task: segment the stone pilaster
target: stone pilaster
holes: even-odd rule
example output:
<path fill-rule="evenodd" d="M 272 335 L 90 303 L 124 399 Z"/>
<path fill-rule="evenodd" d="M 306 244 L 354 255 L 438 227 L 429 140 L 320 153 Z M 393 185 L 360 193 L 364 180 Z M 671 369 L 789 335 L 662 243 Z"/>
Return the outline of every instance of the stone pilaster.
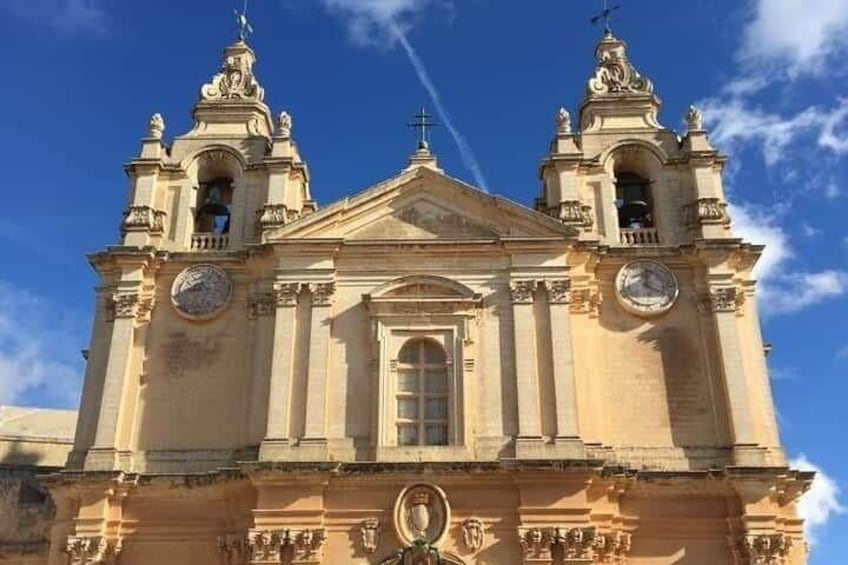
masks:
<path fill-rule="evenodd" d="M 545 280 L 550 314 L 550 329 L 552 346 L 554 391 L 557 429 L 556 441 L 560 456 L 578 458 L 585 454 L 579 436 L 579 428 L 576 395 L 576 386 L 572 342 L 570 313 L 571 293 L 571 281 L 567 279 Z"/>
<path fill-rule="evenodd" d="M 334 282 L 324 282 L 309 284 L 311 307 L 311 324 L 306 399 L 306 418 L 304 434 L 301 446 L 318 445 L 326 452 L 327 436 L 327 409 L 328 375 L 332 318 L 332 309 L 335 286 Z"/>
<path fill-rule="evenodd" d="M 274 331 L 270 386 L 268 400 L 268 411 L 265 438 L 261 444 L 259 460 L 271 460 L 279 458 L 282 454 L 280 450 L 285 450 L 289 447 L 290 433 L 290 417 L 292 380 L 293 376 L 297 302 L 301 287 L 301 283 L 281 283 L 276 286 L 273 298 L 274 316 Z"/>
<path fill-rule="evenodd" d="M 733 437 L 735 461 L 736 465 L 742 466 L 762 464 L 762 454 L 758 448 L 754 430 L 751 409 L 749 385 L 746 377 L 743 359 L 742 345 L 737 316 L 744 301 L 744 294 L 735 286 L 709 287 L 699 298 L 699 307 L 704 315 L 711 317 L 722 362 L 724 380 Z"/>
<path fill-rule="evenodd" d="M 542 450 L 541 433 L 540 398 L 537 357 L 536 326 L 534 312 L 534 305 L 538 284 L 537 280 L 518 280 L 511 283 L 510 288 L 513 310 L 518 409 L 519 430 L 516 442 L 516 457 L 521 458 L 539 456 Z"/>
<path fill-rule="evenodd" d="M 86 470 L 110 470 L 121 464 L 118 459 L 119 451 L 118 439 L 122 408 L 128 376 L 131 367 L 137 323 L 148 321 L 153 307 L 153 298 L 142 296 L 137 289 L 134 290 L 120 290 L 113 295 L 106 306 L 106 321 L 112 325 L 110 342 L 94 442 L 86 458 L 85 465 Z"/>

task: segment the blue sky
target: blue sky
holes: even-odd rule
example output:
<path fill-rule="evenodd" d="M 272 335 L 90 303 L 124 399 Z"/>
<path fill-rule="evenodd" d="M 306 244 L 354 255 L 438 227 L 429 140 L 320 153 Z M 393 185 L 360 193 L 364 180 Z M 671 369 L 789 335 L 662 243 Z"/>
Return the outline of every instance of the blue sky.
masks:
<path fill-rule="evenodd" d="M 688 104 L 702 105 L 714 142 L 732 157 L 725 181 L 738 233 L 769 246 L 758 272 L 765 339 L 775 346 L 769 361 L 784 443 L 795 462 L 825 471 L 803 508 L 814 527 L 813 565 L 838 563 L 839 539 L 848 536 L 848 518 L 839 505 L 838 485 L 847 485 L 848 336 L 841 326 L 848 315 L 848 180 L 848 3 L 843 0 L 719 0 L 698 3 L 673 0 L 624 1 L 613 29 L 629 42 L 632 61 L 654 82 L 664 103 L 661 122 L 679 130 Z M 0 126 L 5 203 L 0 209 L 0 239 L 6 256 L 0 274 L 0 402 L 74 408 L 77 398 L 96 280 L 82 256 L 116 242 L 128 186 L 121 165 L 135 154 L 152 112 L 164 114 L 168 138 L 190 129 L 190 110 L 199 88 L 218 68 L 221 48 L 234 36 L 234 1 L 0 0 L 0 31 L 9 50 Z M 414 147 L 414 134 L 405 127 L 412 113 L 431 100 L 391 22 L 418 54 L 467 148 L 464 158 L 444 126 L 435 133 L 433 146 L 447 172 L 472 182 L 483 176 L 491 191 L 529 205 L 538 192 L 537 167 L 551 137 L 556 110 L 563 105 L 575 113 L 593 66 L 593 50 L 601 32 L 587 23 L 600 0 L 253 0 L 250 13 L 257 33 L 250 41 L 260 57 L 257 72 L 273 111 L 289 110 L 294 119 L 294 135 L 311 168 L 313 196 L 324 204 L 397 173 Z"/>

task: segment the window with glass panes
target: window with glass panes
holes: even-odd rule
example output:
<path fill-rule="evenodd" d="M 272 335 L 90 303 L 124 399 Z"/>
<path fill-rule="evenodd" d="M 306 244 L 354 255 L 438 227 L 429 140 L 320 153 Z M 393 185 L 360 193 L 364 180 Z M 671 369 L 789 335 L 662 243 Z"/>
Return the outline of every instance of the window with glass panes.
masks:
<path fill-rule="evenodd" d="M 397 442 L 399 446 L 435 446 L 448 445 L 448 404 L 449 400 L 447 356 L 445 350 L 436 342 L 426 339 L 413 339 L 406 343 L 400 351 L 398 360 L 397 407 L 396 421 L 397 429 Z"/>

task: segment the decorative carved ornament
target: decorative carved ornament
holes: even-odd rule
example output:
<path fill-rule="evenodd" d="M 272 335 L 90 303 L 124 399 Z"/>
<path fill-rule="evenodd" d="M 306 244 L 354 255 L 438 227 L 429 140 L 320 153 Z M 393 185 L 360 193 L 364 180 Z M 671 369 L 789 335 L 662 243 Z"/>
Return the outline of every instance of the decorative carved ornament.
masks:
<path fill-rule="evenodd" d="M 548 300 L 550 304 L 567 304 L 571 302 L 571 281 L 568 279 L 557 280 L 545 281 L 545 285 L 548 293 Z"/>
<path fill-rule="evenodd" d="M 621 532 L 599 533 L 595 527 L 581 528 L 548 527 L 544 528 L 519 528 L 519 540 L 526 560 L 541 559 L 551 559 L 554 552 L 560 554 L 564 563 L 578 562 L 615 563 L 624 563 L 629 555 L 631 546 L 631 535 Z"/>
<path fill-rule="evenodd" d="M 110 564 L 115 562 L 121 550 L 121 540 L 108 540 L 99 536 L 88 537 L 70 536 L 67 539 L 64 550 L 67 555 L 70 565 L 106 564 Z"/>
<path fill-rule="evenodd" d="M 311 302 L 313 306 L 317 306 L 326 307 L 332 305 L 332 302 L 335 291 L 335 283 L 315 283 L 309 284 Z"/>
<path fill-rule="evenodd" d="M 261 102 L 264 97 L 264 91 L 259 85 L 253 73 L 254 56 L 247 46 L 242 43 L 237 44 L 227 49 L 224 62 L 219 73 L 215 75 L 210 83 L 204 85 L 201 89 L 201 98 L 205 101 L 228 100 L 250 100 Z"/>
<path fill-rule="evenodd" d="M 557 113 L 556 121 L 557 135 L 572 135 L 572 126 L 570 113 L 563 107 Z"/>
<path fill-rule="evenodd" d="M 165 123 L 161 113 L 154 113 L 151 117 L 148 126 L 147 137 L 151 139 L 161 140 L 165 129 Z"/>
<path fill-rule="evenodd" d="M 580 288 L 571 290 L 571 312 L 576 313 L 595 315 L 599 314 L 600 307 L 603 301 L 603 295 L 599 290 L 591 288 Z"/>
<path fill-rule="evenodd" d="M 686 206 L 684 210 L 687 224 L 691 226 L 709 224 L 730 225 L 731 219 L 727 210 L 728 204 L 718 198 L 701 198 Z"/>
<path fill-rule="evenodd" d="M 281 227 L 298 217 L 297 211 L 293 210 L 289 210 L 285 204 L 267 204 L 257 211 L 258 220 L 257 225 L 259 232 Z"/>
<path fill-rule="evenodd" d="M 154 306 L 154 301 L 153 297 L 142 297 L 136 293 L 116 293 L 108 299 L 106 306 L 106 322 L 113 322 L 117 319 L 135 319 L 138 321 L 148 321 Z"/>
<path fill-rule="evenodd" d="M 241 565 L 245 560 L 247 556 L 247 541 L 244 535 L 231 534 L 219 537 L 218 542 L 218 550 L 227 565 Z"/>
<path fill-rule="evenodd" d="M 293 124 L 291 115 L 288 112 L 284 111 L 279 114 L 277 121 L 277 135 L 283 137 L 290 137 Z"/>
<path fill-rule="evenodd" d="M 171 300 L 174 307 L 181 315 L 193 320 L 208 320 L 220 313 L 229 303 L 232 292 L 232 284 L 226 272 L 217 266 L 206 264 L 189 266 L 174 279 L 171 290 Z"/>
<path fill-rule="evenodd" d="M 786 563 L 792 546 L 792 539 L 784 534 L 771 534 L 769 535 L 750 535 L 735 541 L 732 545 L 739 565 L 782 565 Z"/>
<path fill-rule="evenodd" d="M 398 497 L 394 509 L 394 525 L 397 536 L 405 547 L 410 547 L 417 542 L 422 542 L 429 546 L 439 546 L 447 534 L 450 523 L 450 507 L 446 496 L 443 490 L 434 485 L 426 483 L 418 483 L 405 488 Z"/>
<path fill-rule="evenodd" d="M 627 93 L 652 94 L 655 90 L 651 81 L 641 75 L 629 61 L 627 57 L 625 43 L 617 39 L 611 35 L 607 35 L 598 46 L 596 52 L 598 63 L 594 76 L 589 80 L 587 87 L 588 96 L 605 95 L 613 95 Z"/>
<path fill-rule="evenodd" d="M 293 307 L 297 305 L 298 296 L 301 290 L 302 286 L 300 283 L 282 283 L 275 286 L 276 298 L 276 303 L 277 307 Z"/>
<path fill-rule="evenodd" d="M 285 553 L 290 548 L 293 564 L 304 563 L 317 563 L 321 561 L 324 546 L 326 539 L 326 533 L 324 529 L 306 529 L 298 531 L 287 529 L 279 530 L 255 530 L 248 533 L 245 543 L 247 557 L 250 563 L 280 563 Z"/>
<path fill-rule="evenodd" d="M 740 312 L 746 300 L 745 293 L 736 287 L 711 288 L 709 292 L 701 295 L 698 301 L 700 309 L 705 313 L 709 312 L 724 313 Z"/>
<path fill-rule="evenodd" d="M 689 132 L 700 132 L 704 131 L 704 121 L 703 114 L 700 109 L 693 105 L 690 105 L 686 116 L 686 120 Z"/>
<path fill-rule="evenodd" d="M 572 200 L 570 201 L 564 201 L 555 206 L 551 210 L 551 215 L 558 218 L 564 225 L 571 225 L 579 227 L 591 228 L 594 223 L 591 212 L 591 206 L 583 204 L 580 200 Z"/>
<path fill-rule="evenodd" d="M 484 541 L 484 526 L 482 521 L 477 518 L 469 518 L 464 521 L 462 526 L 463 530 L 463 542 L 466 548 L 471 551 L 478 551 L 482 548 Z"/>
<path fill-rule="evenodd" d="M 519 280 L 511 283 L 510 286 L 511 299 L 514 304 L 529 304 L 533 303 L 535 294 L 538 284 L 536 280 Z"/>
<path fill-rule="evenodd" d="M 260 317 L 273 316 L 275 313 L 277 305 L 277 297 L 275 293 L 269 292 L 257 293 L 250 296 L 248 300 L 248 315 L 249 319 L 255 319 Z"/>
<path fill-rule="evenodd" d="M 368 554 L 372 554 L 376 552 L 379 545 L 379 540 L 381 532 L 380 523 L 379 519 L 375 518 L 369 518 L 362 522 L 360 529 L 360 535 L 361 541 L 364 551 Z"/>
<path fill-rule="evenodd" d="M 143 205 L 141 206 L 130 206 L 124 213 L 124 218 L 121 227 L 123 233 L 135 231 L 144 231 L 157 234 L 164 233 L 164 219 L 167 214 L 163 211 L 156 210 L 149 206 Z"/>

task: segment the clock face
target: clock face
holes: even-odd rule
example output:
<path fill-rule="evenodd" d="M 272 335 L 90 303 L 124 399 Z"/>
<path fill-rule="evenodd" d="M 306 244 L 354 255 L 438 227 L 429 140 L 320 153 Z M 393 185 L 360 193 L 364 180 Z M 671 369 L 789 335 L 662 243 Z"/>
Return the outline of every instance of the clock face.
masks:
<path fill-rule="evenodd" d="M 224 270 L 213 265 L 195 265 L 184 270 L 175 278 L 171 291 L 172 302 L 177 311 L 184 316 L 196 320 L 210 319 L 219 313 L 229 302 L 232 286 L 228 276 Z"/>
<path fill-rule="evenodd" d="M 675 303 L 679 293 L 679 286 L 676 278 L 669 268 L 659 262 L 643 260 L 631 262 L 621 268 L 616 279 L 616 288 L 619 301 L 630 312 L 640 315 L 655 315 L 663 313 L 671 309 Z"/>

